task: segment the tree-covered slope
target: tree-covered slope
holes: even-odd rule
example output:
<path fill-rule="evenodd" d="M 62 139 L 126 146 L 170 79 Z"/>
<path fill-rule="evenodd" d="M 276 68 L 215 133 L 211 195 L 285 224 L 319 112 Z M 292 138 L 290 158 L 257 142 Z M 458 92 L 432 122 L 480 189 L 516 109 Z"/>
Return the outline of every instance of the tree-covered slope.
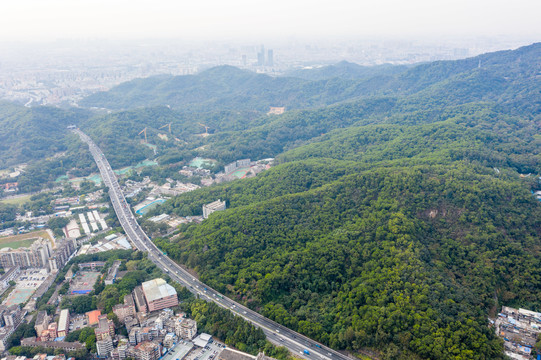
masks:
<path fill-rule="evenodd" d="M 541 138 L 537 135 L 541 129 L 541 124 L 539 115 L 531 119 L 508 115 L 499 111 L 495 106 L 484 104 L 477 104 L 460 107 L 451 107 L 440 114 L 439 121 L 428 123 L 404 124 L 403 118 L 400 114 L 386 119 L 390 123 L 364 126 L 355 126 L 337 130 L 313 140 L 311 144 L 294 149 L 280 155 L 280 161 L 291 161 L 315 158 L 323 158 L 354 161 L 364 163 L 374 163 L 393 160 L 402 162 L 440 164 L 464 159 L 481 163 L 485 166 L 509 168 L 522 173 L 541 173 Z"/>
<path fill-rule="evenodd" d="M 89 117 L 89 113 L 84 110 L 75 109 L 71 110 L 65 110 L 49 107 L 26 108 L 22 106 L 6 102 L 0 102 L 0 169 L 17 164 L 36 160 L 40 160 L 66 150 L 65 137 L 67 133 L 67 126 L 71 124 L 78 124 Z"/>
<path fill-rule="evenodd" d="M 280 77 L 273 77 L 228 66 L 222 66 L 204 71 L 196 75 L 178 76 L 161 76 L 148 79 L 137 79 L 120 85 L 107 92 L 93 94 L 80 102 L 81 106 L 91 106 L 115 109 L 126 109 L 162 105 L 167 105 L 189 112 L 216 110 L 257 110 L 261 112 L 267 112 L 270 106 L 285 106 L 294 108 L 321 105 L 343 100 L 349 96 L 343 94 L 353 82 L 340 79 L 316 82 L 312 82 L 296 78 Z"/>
<path fill-rule="evenodd" d="M 493 171 L 465 163 L 455 163 L 445 166 L 429 166 L 377 168 L 344 176 L 325 185 L 288 194 L 260 200 L 213 215 L 200 226 L 192 226 L 174 243 L 159 242 L 169 254 L 199 272 L 202 280 L 279 322 L 337 348 L 358 349 L 362 347 L 372 347 L 397 353 L 403 359 L 415 357 L 438 359 L 493 359 L 501 357 L 501 345 L 486 325 L 486 315 L 495 304 L 495 297 L 507 304 L 519 303 L 532 308 L 540 307 L 539 236 L 541 208 L 528 191 L 514 181 L 497 177 Z"/>

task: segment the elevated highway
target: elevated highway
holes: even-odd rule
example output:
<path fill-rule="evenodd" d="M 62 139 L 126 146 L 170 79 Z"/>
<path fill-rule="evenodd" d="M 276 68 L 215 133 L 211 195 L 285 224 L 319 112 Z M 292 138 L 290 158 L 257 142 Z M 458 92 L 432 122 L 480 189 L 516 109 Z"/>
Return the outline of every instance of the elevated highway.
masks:
<path fill-rule="evenodd" d="M 87 144 L 98 167 L 102 178 L 105 184 L 109 189 L 109 195 L 116 214 L 127 236 L 138 250 L 146 252 L 150 260 L 173 279 L 204 300 L 212 301 L 224 308 L 228 309 L 237 315 L 242 317 L 257 327 L 261 328 L 271 343 L 288 348 L 296 356 L 312 360 L 317 359 L 332 360 L 352 360 L 347 356 L 327 347 L 307 337 L 277 323 L 242 305 L 223 295 L 198 280 L 192 275 L 173 261 L 160 250 L 142 230 L 135 217 L 121 190 L 115 174 L 100 148 L 84 133 L 78 129 L 72 129 L 76 134 Z"/>

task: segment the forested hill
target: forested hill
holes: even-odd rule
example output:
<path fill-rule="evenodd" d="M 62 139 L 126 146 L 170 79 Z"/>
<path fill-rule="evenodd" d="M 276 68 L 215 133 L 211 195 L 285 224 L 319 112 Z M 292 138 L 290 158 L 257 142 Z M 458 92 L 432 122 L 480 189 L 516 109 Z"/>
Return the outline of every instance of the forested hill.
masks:
<path fill-rule="evenodd" d="M 327 78 L 323 76 L 319 79 L 317 73 L 322 71 L 316 69 L 313 77 L 318 80 L 307 80 L 291 77 L 272 77 L 226 66 L 209 69 L 196 75 L 180 76 L 163 76 L 134 80 L 120 85 L 107 92 L 96 93 L 81 101 L 81 106 L 115 109 L 125 109 L 161 105 L 192 112 L 223 109 L 268 111 L 269 106 L 285 106 L 289 108 L 306 108 L 327 105 L 373 95 L 412 95 L 427 90 L 439 99 L 454 90 L 456 101 L 464 101 L 469 95 L 471 100 L 510 101 L 526 91 L 531 97 L 526 100 L 535 102 L 529 108 L 539 110 L 539 99 L 528 92 L 533 86 L 539 89 L 541 80 L 538 76 L 541 71 L 539 60 L 541 52 L 541 44 L 537 43 L 511 51 L 502 51 L 456 61 L 440 61 L 416 66 L 406 71 L 392 66 L 372 69 L 377 75 L 361 79 L 355 79 L 358 69 L 353 70 L 338 64 L 335 72 L 339 77 Z"/>
<path fill-rule="evenodd" d="M 381 350 L 384 359 L 502 359 L 502 345 L 487 326 L 486 316 L 500 303 L 539 308 L 541 277 L 539 262 L 539 220 L 541 209 L 528 191 L 515 182 L 496 178 L 488 170 L 458 163 L 450 166 L 426 166 L 375 168 L 343 176 L 332 182 L 303 191 L 296 186 L 293 193 L 285 195 L 259 194 L 257 187 L 244 195 L 226 186 L 226 200 L 239 194 L 249 203 L 212 216 L 201 225 L 189 227 L 175 242 L 156 241 L 172 256 L 197 271 L 203 281 L 281 323 L 338 349 L 356 350 L 367 346 Z M 275 169 L 274 178 L 286 175 L 285 168 Z M 262 189 L 272 185 L 260 180 Z"/>
<path fill-rule="evenodd" d="M 77 109 L 64 110 L 51 107 L 41 107 L 27 108 L 23 106 L 7 102 L 0 102 L 0 169 L 13 165 L 49 157 L 67 150 L 65 139 L 67 132 L 67 126 L 71 124 L 80 124 L 91 116 L 87 110 Z"/>
<path fill-rule="evenodd" d="M 492 126 L 501 118 L 501 124 L 514 129 L 513 122 L 520 122 L 521 137 L 530 144 L 539 127 L 536 117 L 541 111 L 541 79 L 539 72 L 540 44 L 536 44 L 515 50 L 482 55 L 476 58 L 419 65 L 400 74 L 378 77 L 365 81 L 335 79 L 318 81 L 312 81 L 289 78 L 274 78 L 229 67 L 214 68 L 195 76 L 153 78 L 128 82 L 102 95 L 122 107 L 131 101 L 140 106 L 150 103 L 165 103 L 164 97 L 195 103 L 188 112 L 183 104 L 179 109 L 159 106 L 128 110 L 98 117 L 82 125 L 89 134 L 94 136 L 107 153 L 114 166 L 129 165 L 130 161 L 152 155 L 149 149 L 140 146 L 141 136 L 139 132 L 147 127 L 148 142 L 158 146 L 159 161 L 163 164 L 189 160 L 196 156 L 213 157 L 223 164 L 241 158 L 260 158 L 271 157 L 311 141 L 320 141 L 319 137 L 342 128 L 379 124 L 413 125 L 439 122 L 451 119 L 461 122 L 463 127 L 474 126 L 478 129 L 494 130 Z M 290 109 L 280 116 L 265 115 L 270 97 L 277 98 L 291 91 L 306 97 L 305 87 L 329 82 L 350 84 L 345 94 L 353 97 L 350 101 L 311 109 Z M 339 86 L 317 96 L 325 103 L 334 103 L 341 90 Z M 165 131 L 159 128 L 172 123 L 172 133 L 179 141 L 165 140 L 157 136 Z M 302 107 L 302 100 L 292 95 L 289 101 Z M 202 124 L 209 126 L 210 137 L 197 136 L 205 131 Z M 303 85 L 299 88 L 277 86 L 284 83 Z M 532 167 L 519 165 L 516 169 L 527 172 Z M 358 96 L 352 94 L 372 93 L 388 95 Z M 261 107 L 247 101 L 245 95 L 253 98 Z M 115 151 L 108 152 L 111 143 L 115 143 Z M 221 95 L 231 98 L 223 104 Z M 502 127 L 498 136 L 507 136 Z M 259 92 L 247 91 L 256 86 Z M 240 102 L 238 110 L 231 108 Z M 220 84 L 216 88 L 209 84 Z"/>
<path fill-rule="evenodd" d="M 177 237 L 154 240 L 172 257 L 196 271 L 205 282 L 276 321 L 338 349 L 356 351 L 367 348 L 379 352 L 380 359 L 504 359 L 502 342 L 489 326 L 487 316 L 495 316 L 502 304 L 541 311 L 541 203 L 532 196 L 532 190 L 540 190 L 541 156 L 539 93 L 540 48 L 538 44 L 513 51 L 490 54 L 467 60 L 422 65 L 386 79 L 390 95 L 369 97 L 319 109 L 303 109 L 257 121 L 244 130 L 218 131 L 201 142 L 200 154 L 228 157 L 276 156 L 277 166 L 253 178 L 202 189 L 173 198 L 148 216 L 164 212 L 184 216 L 201 214 L 201 205 L 219 198 L 227 202 L 228 210 L 214 213 L 200 225 L 184 225 Z"/>
<path fill-rule="evenodd" d="M 259 74 L 229 66 L 220 66 L 202 72 L 196 75 L 176 76 L 161 76 L 144 79 L 137 79 L 117 86 L 107 92 L 95 93 L 79 103 L 83 106 L 105 107 L 111 109 L 127 109 L 141 107 L 161 105 L 191 111 L 225 110 L 230 109 L 268 111 L 269 106 L 289 106 L 294 107 L 326 104 L 332 96 L 336 96 L 338 102 L 345 97 L 340 94 L 350 84 L 341 82 L 335 94 L 329 92 L 326 82 L 314 83 L 301 79 L 282 77 L 271 77 L 267 75 Z"/>

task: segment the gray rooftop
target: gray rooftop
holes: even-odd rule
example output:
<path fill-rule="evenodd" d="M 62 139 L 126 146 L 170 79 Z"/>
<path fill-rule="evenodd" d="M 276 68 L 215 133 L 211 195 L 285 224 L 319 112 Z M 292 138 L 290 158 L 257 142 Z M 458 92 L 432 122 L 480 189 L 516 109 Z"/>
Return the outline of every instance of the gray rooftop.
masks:
<path fill-rule="evenodd" d="M 224 349 L 219 356 L 219 360 L 254 360 L 255 357 L 240 352 L 234 351 L 230 349 Z"/>

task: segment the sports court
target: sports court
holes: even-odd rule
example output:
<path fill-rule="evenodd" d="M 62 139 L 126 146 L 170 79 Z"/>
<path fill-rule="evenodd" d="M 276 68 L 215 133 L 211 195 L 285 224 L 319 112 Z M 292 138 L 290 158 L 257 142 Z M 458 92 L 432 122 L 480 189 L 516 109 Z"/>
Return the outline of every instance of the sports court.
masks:
<path fill-rule="evenodd" d="M 165 200 L 163 199 L 157 199 L 137 209 L 141 204 L 140 204 L 134 208 L 138 210 L 136 210 L 136 214 L 140 215 L 144 215 L 149 211 L 155 207 L 165 202 Z"/>
<path fill-rule="evenodd" d="M 212 159 L 203 158 L 199 157 L 197 157 L 193 159 L 192 160 L 189 164 L 189 166 L 198 168 L 202 168 L 205 166 L 213 166 L 216 162 L 216 160 Z"/>
<path fill-rule="evenodd" d="M 240 179 L 241 179 L 245 177 L 246 175 L 250 170 L 249 166 L 248 168 L 241 168 L 234 171 L 230 174 Z"/>
<path fill-rule="evenodd" d="M 8 296 L 4 301 L 3 304 L 7 306 L 22 304 L 26 302 L 32 295 L 36 289 L 20 288 L 15 288 Z"/>
<path fill-rule="evenodd" d="M 21 247 L 28 247 L 36 240 L 41 237 L 50 240 L 52 245 L 54 246 L 54 243 L 52 239 L 50 234 L 45 230 L 40 230 L 38 231 L 34 231 L 22 234 L 0 237 L 0 248 L 11 247 L 9 248 L 15 249 Z"/>

